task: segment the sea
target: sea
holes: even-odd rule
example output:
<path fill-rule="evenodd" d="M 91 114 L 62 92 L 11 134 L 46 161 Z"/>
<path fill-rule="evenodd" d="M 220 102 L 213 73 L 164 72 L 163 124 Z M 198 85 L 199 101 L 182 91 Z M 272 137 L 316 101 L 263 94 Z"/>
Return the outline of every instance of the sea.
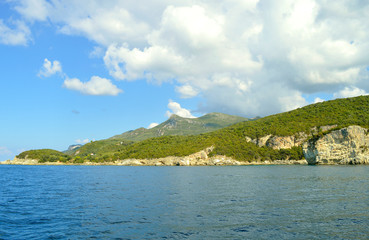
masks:
<path fill-rule="evenodd" d="M 294 165 L 276 166 L 154 167 L 150 166 L 131 167 L 127 166 L 30 166 L 0 165 L 0 239 L 369 239 L 369 166 L 298 166 Z"/>

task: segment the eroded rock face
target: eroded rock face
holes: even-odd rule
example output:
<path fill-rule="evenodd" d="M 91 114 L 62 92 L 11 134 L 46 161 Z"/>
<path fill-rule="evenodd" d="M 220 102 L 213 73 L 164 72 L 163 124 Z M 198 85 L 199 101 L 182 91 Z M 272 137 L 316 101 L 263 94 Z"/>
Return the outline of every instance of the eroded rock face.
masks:
<path fill-rule="evenodd" d="M 267 135 L 259 138 L 253 139 L 249 137 L 246 136 L 246 140 L 247 142 L 251 142 L 261 147 L 265 146 L 270 147 L 274 149 L 280 150 L 281 149 L 289 149 L 293 147 L 300 146 L 308 139 L 308 134 L 307 134 L 303 132 L 299 132 L 291 136 L 283 136 Z M 323 126 L 311 128 L 310 130 L 311 134 L 318 134 L 319 131 L 324 132 L 328 131 L 338 126 L 336 125 L 326 125 L 328 126 Z"/>
<path fill-rule="evenodd" d="M 349 126 L 349 127 L 334 131 L 323 136 L 317 139 L 311 139 L 303 144 L 303 152 L 306 159 L 309 164 L 369 164 L 369 139 L 368 130 L 359 126 Z"/>
<path fill-rule="evenodd" d="M 266 142 L 266 146 L 275 149 L 279 150 L 280 149 L 289 149 L 295 146 L 297 146 L 301 144 L 301 142 L 297 140 L 295 136 L 283 136 L 285 137 L 277 136 L 273 136 Z"/>
<path fill-rule="evenodd" d="M 246 142 L 251 142 L 261 147 L 265 146 L 270 147 L 277 150 L 282 149 L 289 149 L 296 146 L 300 146 L 307 138 L 307 135 L 304 133 L 298 133 L 293 136 L 279 136 L 267 135 L 258 139 L 252 139 L 248 137 L 246 137 Z"/>
<path fill-rule="evenodd" d="M 215 147 L 209 147 L 199 152 L 192 154 L 188 156 L 180 157 L 175 157 L 171 156 L 162 158 L 152 159 L 130 159 L 118 160 L 114 163 L 117 165 L 134 165 L 138 166 L 142 165 L 159 166 L 201 166 L 224 165 L 240 165 L 240 162 L 228 157 L 224 156 L 219 156 L 209 157 L 208 155 Z"/>

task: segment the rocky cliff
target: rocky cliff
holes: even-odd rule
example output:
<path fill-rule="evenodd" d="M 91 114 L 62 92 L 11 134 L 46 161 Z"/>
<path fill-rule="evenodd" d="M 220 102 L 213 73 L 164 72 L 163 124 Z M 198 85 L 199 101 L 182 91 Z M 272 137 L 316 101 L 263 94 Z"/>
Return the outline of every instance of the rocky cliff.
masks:
<path fill-rule="evenodd" d="M 369 164 L 369 141 L 368 130 L 359 126 L 349 126 L 349 127 L 330 132 L 320 137 L 314 138 L 307 141 L 302 145 L 304 155 L 309 165 L 310 164 Z"/>
<path fill-rule="evenodd" d="M 309 136 L 305 133 L 303 132 L 299 132 L 291 136 L 283 136 L 267 135 L 259 138 L 253 139 L 249 137 L 245 137 L 247 142 L 251 142 L 261 147 L 265 146 L 270 147 L 274 149 L 280 150 L 281 149 L 288 149 L 294 147 L 300 146 L 307 140 Z M 338 126 L 336 125 L 328 125 L 326 126 L 315 127 L 311 129 L 310 130 L 311 135 L 318 134 L 318 132 L 326 132 Z"/>
<path fill-rule="evenodd" d="M 255 139 L 246 137 L 246 142 L 251 142 L 261 147 L 266 146 L 275 149 L 286 149 L 298 146 L 302 146 L 304 155 L 308 163 L 312 165 L 317 164 L 369 164 L 369 134 L 368 130 L 359 126 L 351 126 L 334 131 L 331 130 L 338 126 L 334 125 L 329 125 L 310 129 L 310 132 L 316 136 L 310 139 L 307 134 L 302 132 L 298 133 L 293 136 L 280 136 L 268 135 Z"/>

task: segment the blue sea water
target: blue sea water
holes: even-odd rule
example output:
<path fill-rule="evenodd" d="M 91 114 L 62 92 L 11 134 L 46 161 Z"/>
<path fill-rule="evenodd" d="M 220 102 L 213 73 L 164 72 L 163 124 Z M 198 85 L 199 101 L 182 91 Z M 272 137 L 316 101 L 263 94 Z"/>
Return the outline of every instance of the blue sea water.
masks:
<path fill-rule="evenodd" d="M 246 166 L 214 167 L 134 167 L 112 166 L 9 166 L 1 165 L 0 170 L 0 239 L 369 239 L 369 166 Z"/>

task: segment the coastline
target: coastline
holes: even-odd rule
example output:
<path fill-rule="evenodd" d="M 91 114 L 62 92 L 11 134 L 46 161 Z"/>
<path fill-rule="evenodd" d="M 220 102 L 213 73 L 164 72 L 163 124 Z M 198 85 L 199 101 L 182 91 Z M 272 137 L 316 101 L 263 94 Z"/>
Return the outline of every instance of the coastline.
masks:
<path fill-rule="evenodd" d="M 186 157 L 169 157 L 153 159 L 131 159 L 119 160 L 111 162 L 91 162 L 75 163 L 53 162 L 40 162 L 35 159 L 21 159 L 7 160 L 0 163 L 0 165 L 45 165 L 66 166 L 70 165 L 101 166 L 107 165 L 105 166 L 226 166 L 267 165 L 308 165 L 307 160 L 291 160 L 259 161 L 238 161 L 228 157 L 224 156 L 216 156 L 204 159 L 200 158 L 192 158 L 188 156 Z"/>

